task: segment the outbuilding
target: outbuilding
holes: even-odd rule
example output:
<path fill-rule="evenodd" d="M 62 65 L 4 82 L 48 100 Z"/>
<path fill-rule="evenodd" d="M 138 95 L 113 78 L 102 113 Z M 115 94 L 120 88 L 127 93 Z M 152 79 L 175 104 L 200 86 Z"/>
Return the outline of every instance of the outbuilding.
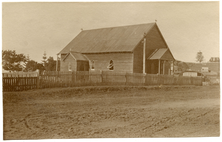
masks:
<path fill-rule="evenodd" d="M 192 77 L 203 76 L 202 73 L 200 73 L 196 71 L 190 71 L 192 70 L 183 72 L 183 76 L 191 76 Z"/>
<path fill-rule="evenodd" d="M 61 63 L 62 61 L 61 67 L 61 71 L 88 71 L 89 69 L 89 60 L 85 57 L 86 56 L 82 54 L 77 52 L 71 51 L 66 55 L 66 56 L 62 58 Z"/>

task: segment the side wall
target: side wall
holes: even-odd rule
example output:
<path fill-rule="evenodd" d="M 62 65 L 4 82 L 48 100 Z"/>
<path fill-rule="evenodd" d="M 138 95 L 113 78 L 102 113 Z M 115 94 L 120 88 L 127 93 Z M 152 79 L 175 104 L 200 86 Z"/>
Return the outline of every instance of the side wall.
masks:
<path fill-rule="evenodd" d="M 134 54 L 133 67 L 133 73 L 143 73 L 143 44 L 141 41 L 134 50 Z"/>
<path fill-rule="evenodd" d="M 133 53 L 96 53 L 94 54 L 85 54 L 89 60 L 93 61 L 94 59 L 95 70 L 109 71 L 110 70 L 106 67 L 109 65 L 111 59 L 113 61 L 114 69 L 113 71 L 120 72 L 127 72 L 132 73 L 133 71 Z M 91 68 L 91 61 L 90 63 L 90 70 Z"/>
<path fill-rule="evenodd" d="M 70 71 L 68 69 L 69 63 L 71 66 L 72 71 L 76 71 L 77 67 L 77 64 L 75 59 L 70 55 L 65 59 L 65 60 L 60 62 L 60 71 Z"/>

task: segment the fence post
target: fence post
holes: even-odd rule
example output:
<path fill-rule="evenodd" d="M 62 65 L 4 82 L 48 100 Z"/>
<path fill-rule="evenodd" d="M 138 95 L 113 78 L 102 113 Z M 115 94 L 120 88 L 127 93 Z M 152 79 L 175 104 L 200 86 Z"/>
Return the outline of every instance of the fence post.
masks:
<path fill-rule="evenodd" d="M 76 75 L 74 71 L 72 71 L 72 84 L 75 84 L 76 82 Z"/>
<path fill-rule="evenodd" d="M 127 73 L 125 71 L 125 85 L 127 85 Z"/>
<path fill-rule="evenodd" d="M 101 73 L 101 82 L 103 85 L 103 71 L 99 72 Z"/>
<path fill-rule="evenodd" d="M 145 78 L 146 80 L 145 76 L 146 78 L 146 73 L 143 73 L 143 85 L 145 85 Z"/>
<path fill-rule="evenodd" d="M 193 77 L 192 76 L 190 77 L 191 81 L 191 85 L 194 85 L 193 81 Z"/>
<path fill-rule="evenodd" d="M 36 88 L 39 89 L 40 87 L 39 86 L 40 82 L 39 84 L 40 80 L 40 76 L 38 71 L 37 75 L 37 79 L 36 83 L 37 81 Z"/>
<path fill-rule="evenodd" d="M 91 73 L 92 72 L 88 71 L 88 76 L 89 80 L 88 84 L 91 85 L 92 85 L 91 82 Z"/>

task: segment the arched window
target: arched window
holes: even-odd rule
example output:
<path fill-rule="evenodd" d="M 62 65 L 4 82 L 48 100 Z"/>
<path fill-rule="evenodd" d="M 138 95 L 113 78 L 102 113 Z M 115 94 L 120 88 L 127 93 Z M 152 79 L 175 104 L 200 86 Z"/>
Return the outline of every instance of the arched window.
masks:
<path fill-rule="evenodd" d="M 113 60 L 110 60 L 110 62 L 107 68 L 110 70 L 114 70 L 114 65 Z"/>
<path fill-rule="evenodd" d="M 92 62 L 91 69 L 94 70 L 95 68 L 95 63 L 93 59 Z"/>
<path fill-rule="evenodd" d="M 68 66 L 68 71 L 72 71 L 71 63 L 69 61 Z"/>

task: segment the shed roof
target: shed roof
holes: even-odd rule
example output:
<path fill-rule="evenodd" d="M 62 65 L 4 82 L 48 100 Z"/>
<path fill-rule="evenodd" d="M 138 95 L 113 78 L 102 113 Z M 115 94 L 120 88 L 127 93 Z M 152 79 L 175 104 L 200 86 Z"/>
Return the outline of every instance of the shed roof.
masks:
<path fill-rule="evenodd" d="M 70 51 L 69 54 L 67 54 L 65 58 L 62 60 L 65 60 L 70 54 L 75 60 L 88 61 L 88 59 L 82 54 L 78 52 Z"/>
<path fill-rule="evenodd" d="M 153 60 L 157 59 L 168 60 L 175 60 L 168 48 L 159 48 L 161 49 L 156 49 L 148 58 L 148 59 Z"/>
<path fill-rule="evenodd" d="M 94 53 L 115 52 L 132 52 L 136 46 L 142 39 L 144 35 L 144 33 L 148 33 L 148 31 L 156 24 L 154 23 L 147 23 L 149 24 L 144 24 L 125 26 L 115 27 L 98 29 L 86 30 L 81 31 L 68 45 L 59 52 L 59 54 L 64 53 L 68 53 L 70 50 L 83 53 Z"/>
<path fill-rule="evenodd" d="M 161 59 L 161 58 L 163 55 L 167 50 L 167 48 L 162 48 L 164 49 L 157 49 L 152 53 L 148 59 Z"/>

